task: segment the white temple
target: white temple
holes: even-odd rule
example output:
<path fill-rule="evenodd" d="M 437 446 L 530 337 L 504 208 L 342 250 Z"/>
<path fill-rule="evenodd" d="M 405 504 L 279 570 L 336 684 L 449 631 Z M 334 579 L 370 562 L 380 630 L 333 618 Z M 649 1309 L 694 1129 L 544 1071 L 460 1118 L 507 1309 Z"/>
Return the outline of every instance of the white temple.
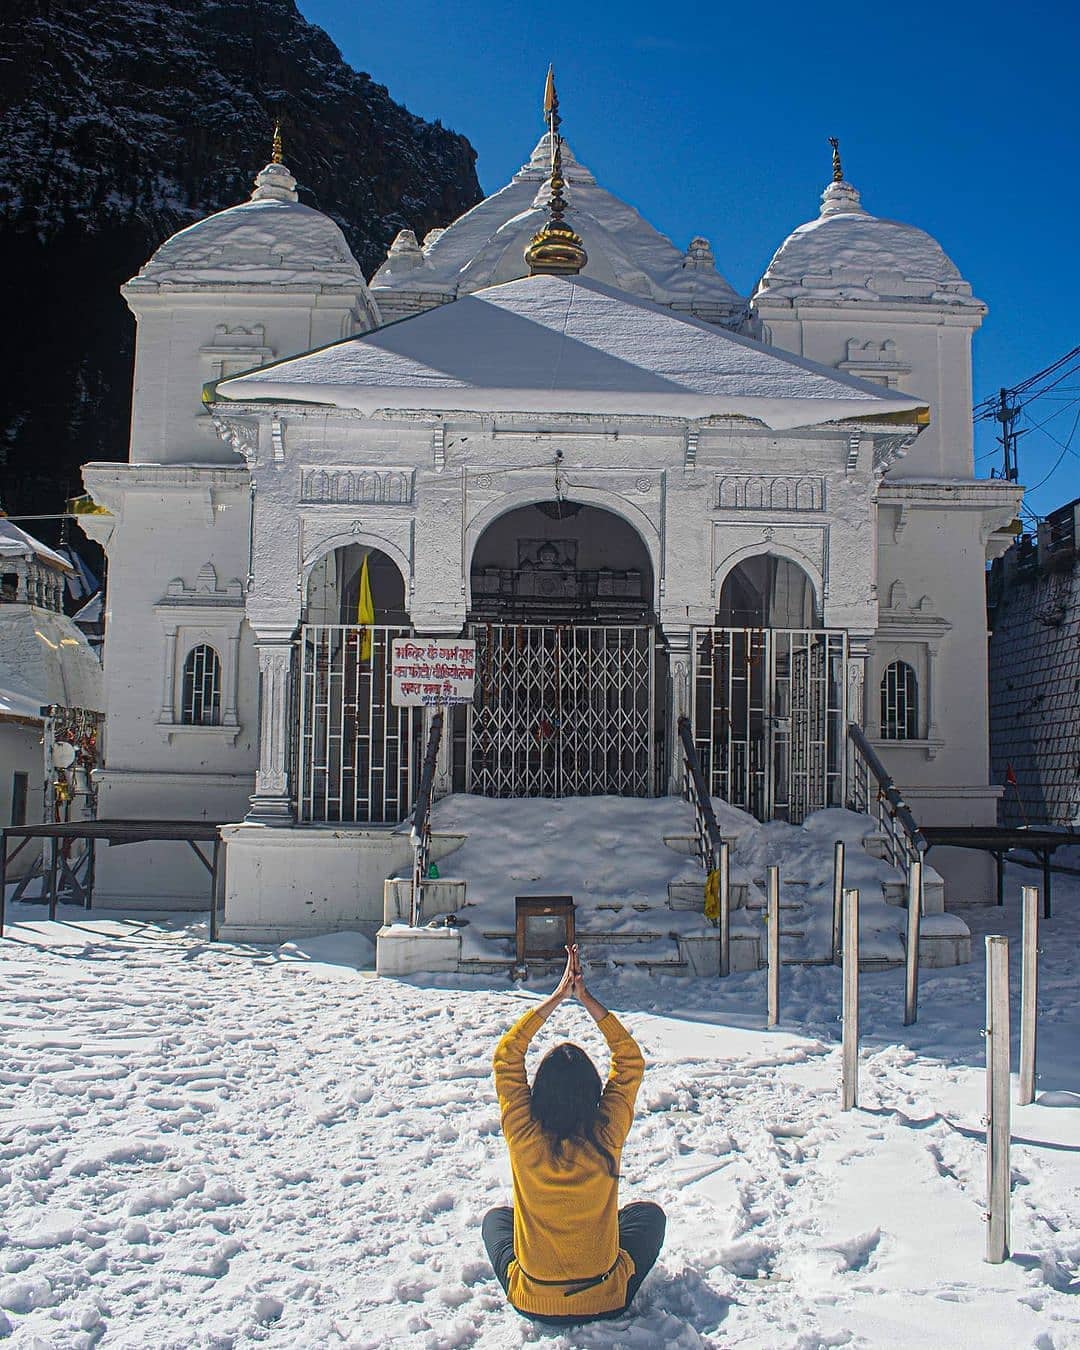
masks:
<path fill-rule="evenodd" d="M 941 248 L 920 229 L 871 216 L 835 161 L 818 217 L 787 236 L 748 301 L 735 294 L 700 237 L 683 253 L 601 186 L 560 141 L 563 173 L 553 175 L 550 131 L 510 184 L 422 242 L 403 230 L 368 286 L 335 223 L 301 203 L 280 153 L 259 173 L 251 200 L 197 223 L 165 242 L 123 292 L 138 321 L 130 462 L 86 465 L 86 489 L 110 513 L 83 520 L 110 556 L 105 665 L 108 717 L 101 814 L 224 821 L 228 877 L 223 932 L 251 939 L 380 923 L 383 881 L 410 858 L 402 822 L 414 801 L 425 713 L 390 705 L 386 653 L 394 634 L 474 636 L 479 683 L 473 706 L 455 709 L 438 765 L 438 789 L 500 796 L 653 795 L 678 791 L 677 716 L 689 714 L 712 793 L 763 818 L 792 819 L 848 800 L 847 723 L 861 724 L 922 824 L 993 824 L 999 789 L 989 785 L 984 564 L 1010 541 L 1020 488 L 973 477 L 971 339 L 987 311 Z M 99 864 L 98 894 L 117 903 L 198 905 L 205 880 L 174 844 L 126 849 Z M 934 859 L 959 899 L 989 891 L 979 854 Z M 360 656 L 357 590 L 366 555 L 375 611 L 371 655 Z"/>

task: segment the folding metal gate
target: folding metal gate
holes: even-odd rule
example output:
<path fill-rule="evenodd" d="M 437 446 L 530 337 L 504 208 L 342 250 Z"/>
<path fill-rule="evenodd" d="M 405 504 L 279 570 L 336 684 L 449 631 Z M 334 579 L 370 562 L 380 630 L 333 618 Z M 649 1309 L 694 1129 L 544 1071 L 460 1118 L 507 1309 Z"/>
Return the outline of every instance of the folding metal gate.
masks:
<path fill-rule="evenodd" d="M 797 823 L 813 810 L 842 805 L 846 716 L 845 691 L 846 632 L 835 630 L 800 630 L 711 628 L 694 630 L 693 722 L 696 741 L 711 793 L 763 820 L 778 818 Z"/>
<path fill-rule="evenodd" d="M 308 625 L 302 628 L 300 641 L 299 718 L 296 780 L 299 818 L 308 822 L 399 822 L 410 812 L 414 795 L 420 721 L 414 710 L 392 707 L 390 700 L 389 657 L 391 639 L 411 635 L 411 628 Z"/>
<path fill-rule="evenodd" d="M 654 637 L 652 627 L 595 625 L 522 625 L 494 623 L 474 625 L 471 631 L 476 640 L 476 696 L 469 712 L 466 756 L 469 791 L 495 797 L 552 797 L 607 794 L 629 796 L 650 796 L 653 779 Z"/>

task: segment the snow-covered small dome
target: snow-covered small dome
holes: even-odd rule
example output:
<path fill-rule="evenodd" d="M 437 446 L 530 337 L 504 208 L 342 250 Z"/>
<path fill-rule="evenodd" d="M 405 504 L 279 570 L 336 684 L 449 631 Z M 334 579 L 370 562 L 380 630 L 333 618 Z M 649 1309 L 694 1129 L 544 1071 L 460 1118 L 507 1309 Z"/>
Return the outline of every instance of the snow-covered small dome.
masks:
<path fill-rule="evenodd" d="M 125 288 L 137 291 L 164 289 L 219 289 L 223 286 L 339 289 L 363 293 L 370 303 L 363 274 L 339 226 L 326 215 L 298 202 L 295 179 L 283 162 L 270 162 L 258 173 L 250 201 L 214 214 L 184 229 L 165 241 Z"/>
<path fill-rule="evenodd" d="M 823 194 L 819 217 L 797 228 L 775 253 L 755 291 L 753 300 L 813 298 L 842 301 L 887 301 L 918 302 L 984 308 L 940 245 L 925 230 L 871 215 L 861 204 L 860 194 L 852 184 L 840 178 L 830 183 Z"/>
<path fill-rule="evenodd" d="M 385 315 L 391 316 L 426 308 L 528 275 L 525 251 L 536 232 L 548 222 L 551 193 L 551 142 L 546 132 L 512 181 L 444 229 L 430 232 L 420 246 L 411 230 L 400 232 L 370 286 Z M 685 255 L 633 208 L 603 188 L 563 140 L 561 149 L 567 224 L 580 236 L 589 257 L 582 274 L 604 284 L 712 323 L 734 324 L 744 316 L 745 303 L 716 268 L 707 240 L 695 239 Z"/>

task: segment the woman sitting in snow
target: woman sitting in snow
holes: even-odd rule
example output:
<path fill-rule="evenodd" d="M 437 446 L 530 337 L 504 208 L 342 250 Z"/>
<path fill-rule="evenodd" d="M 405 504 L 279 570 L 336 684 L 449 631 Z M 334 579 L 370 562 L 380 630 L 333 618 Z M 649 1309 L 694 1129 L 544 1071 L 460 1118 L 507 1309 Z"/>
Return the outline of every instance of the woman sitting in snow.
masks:
<path fill-rule="evenodd" d="M 643 1076 L 644 1061 L 634 1038 L 586 989 L 576 946 L 568 949 L 567 967 L 553 994 L 522 1017 L 501 1039 L 494 1056 L 494 1077 L 513 1176 L 514 1208 L 495 1208 L 485 1216 L 482 1233 L 488 1256 L 512 1306 L 540 1322 L 577 1323 L 618 1316 L 629 1306 L 662 1247 L 666 1223 L 664 1211 L 653 1203 L 636 1203 L 617 1210 L 620 1154 L 633 1120 L 635 1098 Z M 530 1093 L 524 1059 L 529 1043 L 559 1004 L 572 995 L 579 1000 L 597 1024 L 610 1049 L 612 1067 L 605 1087 L 588 1055 L 572 1042 L 555 1046 L 540 1063 Z"/>

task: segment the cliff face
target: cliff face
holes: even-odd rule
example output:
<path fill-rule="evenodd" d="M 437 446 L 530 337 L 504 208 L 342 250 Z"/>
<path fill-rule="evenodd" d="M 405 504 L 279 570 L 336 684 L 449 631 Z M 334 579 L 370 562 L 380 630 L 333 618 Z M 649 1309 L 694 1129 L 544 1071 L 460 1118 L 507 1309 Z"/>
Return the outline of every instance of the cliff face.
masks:
<path fill-rule="evenodd" d="M 272 123 L 280 113 L 288 165 L 301 184 L 301 199 L 337 220 L 367 275 L 375 270 L 397 230 L 407 226 L 419 232 L 448 223 L 480 198 L 473 150 L 465 138 L 413 116 L 367 76 L 348 67 L 326 33 L 303 20 L 291 0 L 6 0 L 0 20 L 0 251 L 8 303 L 0 331 L 0 503 L 10 514 L 61 510 L 64 495 L 81 490 L 78 467 L 88 460 L 126 457 L 134 325 L 117 289 L 169 234 L 214 211 L 248 198 L 254 173 L 268 160 Z"/>

